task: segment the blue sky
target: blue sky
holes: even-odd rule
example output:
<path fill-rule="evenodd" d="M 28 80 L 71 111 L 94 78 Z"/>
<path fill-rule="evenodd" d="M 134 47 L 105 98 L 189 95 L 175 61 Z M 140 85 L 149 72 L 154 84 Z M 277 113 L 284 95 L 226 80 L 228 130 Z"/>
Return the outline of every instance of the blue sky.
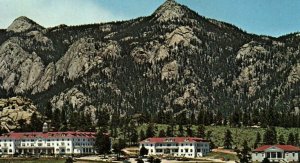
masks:
<path fill-rule="evenodd" d="M 61 24 L 73 25 L 82 24 L 104 22 L 118 20 L 125 20 L 135 18 L 141 16 L 146 16 L 151 14 L 165 0 L 0 0 L 0 28 L 3 29 L 8 27 L 14 19 L 20 16 L 26 16 L 30 18 L 45 27 L 55 26 Z M 277 36 L 300 31 L 300 0 L 177 0 L 178 2 L 187 6 L 205 17 L 211 18 L 227 22 L 235 25 L 250 33 L 262 34 L 266 35 Z"/>

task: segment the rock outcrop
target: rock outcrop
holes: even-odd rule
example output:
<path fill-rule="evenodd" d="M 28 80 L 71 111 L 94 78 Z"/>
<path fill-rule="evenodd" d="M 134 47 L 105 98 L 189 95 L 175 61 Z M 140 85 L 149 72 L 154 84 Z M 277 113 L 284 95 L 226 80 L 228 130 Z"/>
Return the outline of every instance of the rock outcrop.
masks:
<path fill-rule="evenodd" d="M 26 17 L 22 16 L 14 20 L 12 24 L 7 28 L 7 31 L 18 32 L 16 33 L 21 32 L 25 32 L 35 30 L 42 30 L 43 28 L 43 27 L 39 25 L 35 22 Z"/>
<path fill-rule="evenodd" d="M 20 121 L 22 121 L 26 124 L 29 124 L 32 115 L 35 111 L 38 115 L 37 109 L 32 103 L 32 101 L 28 99 L 20 97 L 11 97 L 13 98 L 4 99 L 0 99 L 0 116 L 1 128 L 9 132 L 10 131 L 20 127 Z"/>

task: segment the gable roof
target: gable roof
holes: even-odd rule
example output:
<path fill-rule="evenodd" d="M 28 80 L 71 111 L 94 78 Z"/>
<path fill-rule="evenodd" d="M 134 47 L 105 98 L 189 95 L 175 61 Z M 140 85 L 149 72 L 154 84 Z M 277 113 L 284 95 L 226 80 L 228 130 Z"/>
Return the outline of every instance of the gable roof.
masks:
<path fill-rule="evenodd" d="M 150 137 L 152 138 L 148 138 L 140 142 L 141 143 L 157 143 L 174 142 L 178 143 L 187 142 L 209 142 L 206 140 L 201 138 L 193 137 Z"/>
<path fill-rule="evenodd" d="M 39 138 L 94 138 L 95 136 L 95 132 L 72 132 L 68 131 L 70 132 L 18 132 L 20 133 L 14 132 L 8 133 L 1 136 L 0 135 L 0 139 L 13 139 L 17 140 L 22 139 Z"/>
<path fill-rule="evenodd" d="M 275 147 L 280 149 L 284 151 L 300 151 L 300 148 L 290 145 L 264 145 L 260 147 L 255 149 L 254 152 L 262 152 L 272 147 Z"/>

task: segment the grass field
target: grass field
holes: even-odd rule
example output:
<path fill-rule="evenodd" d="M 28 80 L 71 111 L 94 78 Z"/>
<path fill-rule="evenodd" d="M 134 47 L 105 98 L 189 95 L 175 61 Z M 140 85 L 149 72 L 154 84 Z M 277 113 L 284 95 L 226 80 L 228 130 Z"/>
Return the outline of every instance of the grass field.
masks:
<path fill-rule="evenodd" d="M 212 158 L 214 159 L 229 160 L 238 160 L 237 156 L 233 154 L 228 154 L 222 153 L 213 152 L 209 153 L 206 157 Z"/>
<path fill-rule="evenodd" d="M 263 140 L 263 134 L 264 136 L 265 129 L 261 128 L 253 128 L 247 127 L 235 128 L 231 128 L 228 126 L 206 126 L 205 128 L 205 132 L 210 131 L 212 131 L 212 136 L 211 138 L 215 145 L 219 146 L 223 146 L 224 133 L 228 128 L 232 133 L 234 143 L 233 144 L 238 146 L 239 147 L 241 146 L 244 140 L 247 140 L 249 146 L 252 147 L 255 141 L 257 132 L 261 134 Z M 284 135 L 286 141 L 288 138 L 288 134 L 292 132 L 294 134 L 298 132 L 300 136 L 300 128 L 288 128 L 276 127 L 277 134 L 277 138 L 278 138 L 280 134 Z M 157 133 L 162 129 L 166 130 L 167 126 L 167 125 L 156 124 L 157 130 L 156 134 Z M 139 126 L 138 130 L 139 132 L 142 128 L 145 132 L 146 131 L 147 125 L 145 124 L 140 126 Z M 196 134 L 197 128 L 197 126 L 193 126 L 192 128 L 194 132 L 194 134 Z"/>

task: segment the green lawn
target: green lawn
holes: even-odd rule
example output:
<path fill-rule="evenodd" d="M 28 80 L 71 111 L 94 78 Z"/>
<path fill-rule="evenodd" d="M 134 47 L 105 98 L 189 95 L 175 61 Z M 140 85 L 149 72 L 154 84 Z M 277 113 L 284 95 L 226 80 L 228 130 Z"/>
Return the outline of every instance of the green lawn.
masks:
<path fill-rule="evenodd" d="M 263 138 L 264 130 L 266 129 L 260 128 L 252 128 L 246 127 L 236 128 L 232 128 L 228 126 L 206 126 L 205 129 L 206 133 L 208 131 L 212 131 L 212 136 L 211 138 L 215 145 L 219 146 L 223 146 L 224 134 L 227 129 L 229 129 L 232 133 L 234 144 L 238 145 L 240 147 L 245 139 L 246 140 L 247 140 L 249 146 L 252 148 L 256 138 L 256 133 L 259 132 Z M 300 136 L 300 128 L 288 128 L 276 127 L 277 135 L 278 138 L 280 134 L 284 135 L 286 141 L 288 138 L 288 134 L 291 132 L 295 133 L 294 134 L 298 132 Z M 157 129 L 157 133 L 162 129 L 166 130 L 167 126 L 167 125 L 156 124 Z M 145 132 L 147 126 L 146 124 L 139 126 L 138 130 L 139 132 L 142 128 Z M 192 126 L 194 133 L 196 133 L 197 127 L 198 126 Z"/>
<path fill-rule="evenodd" d="M 233 154 L 228 154 L 222 153 L 213 152 L 209 153 L 206 157 L 212 158 L 214 159 L 229 160 L 238 160 L 237 156 Z"/>

